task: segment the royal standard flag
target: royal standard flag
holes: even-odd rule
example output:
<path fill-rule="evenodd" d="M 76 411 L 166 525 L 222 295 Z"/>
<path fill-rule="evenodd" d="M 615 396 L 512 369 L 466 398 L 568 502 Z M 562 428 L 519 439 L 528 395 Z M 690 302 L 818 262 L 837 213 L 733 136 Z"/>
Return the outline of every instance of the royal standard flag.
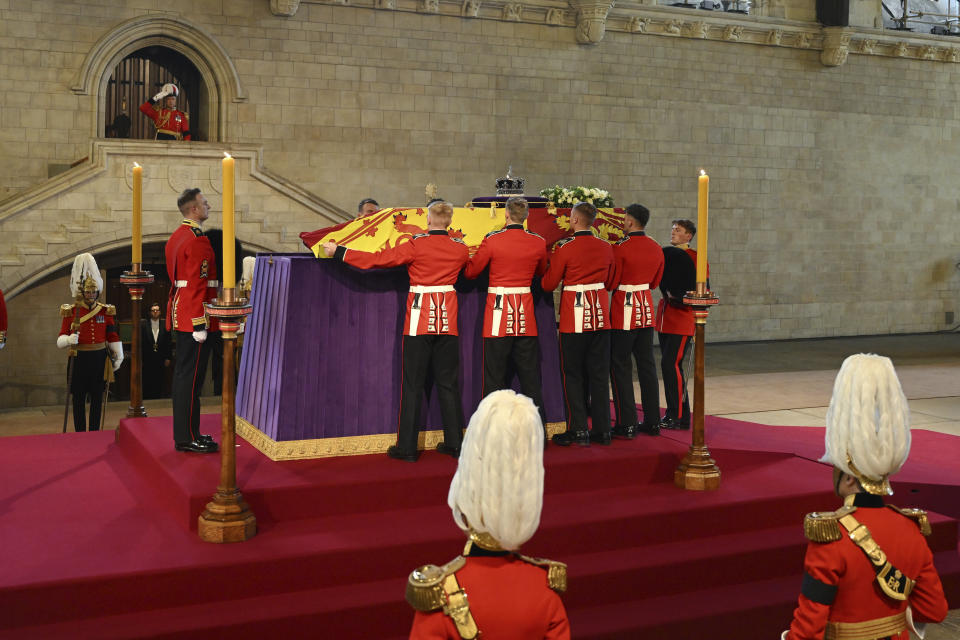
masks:
<path fill-rule="evenodd" d="M 321 245 L 329 240 L 355 250 L 375 252 L 401 244 L 416 235 L 427 232 L 426 207 L 416 208 L 386 208 L 362 217 L 319 230 L 300 233 L 303 243 L 319 258 L 326 258 Z M 450 235 L 461 238 L 473 255 L 487 234 L 504 226 L 504 208 L 463 207 L 455 208 L 449 230 Z M 569 224 L 570 209 L 540 208 L 530 210 L 526 228 L 544 237 L 549 247 L 558 240 L 572 234 Z M 619 241 L 624 236 L 623 227 L 624 210 L 620 209 L 599 209 L 593 228 L 598 236 L 612 243 Z"/>

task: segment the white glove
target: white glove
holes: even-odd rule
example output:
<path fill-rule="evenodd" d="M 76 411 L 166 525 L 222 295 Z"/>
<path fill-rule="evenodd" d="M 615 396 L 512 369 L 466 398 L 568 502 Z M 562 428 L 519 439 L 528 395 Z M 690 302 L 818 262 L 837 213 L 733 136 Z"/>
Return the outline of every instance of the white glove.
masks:
<path fill-rule="evenodd" d="M 0 342 L 0 350 L 1 350 L 5 347 L 6 343 L 4 342 Z"/>
<path fill-rule="evenodd" d="M 153 96 L 153 102 L 159 102 L 169 94 L 165 91 L 162 91 Z"/>
<path fill-rule="evenodd" d="M 170 95 L 177 96 L 178 94 L 178 90 L 176 86 L 172 83 L 168 83 L 163 85 L 161 89 L 166 95 Z"/>
<path fill-rule="evenodd" d="M 192 335 L 195 341 L 199 343 L 203 343 L 207 338 L 207 332 L 205 329 L 200 331 L 193 331 Z"/>
<path fill-rule="evenodd" d="M 109 351 L 111 352 L 110 356 L 113 363 L 113 368 L 116 372 L 120 367 L 124 359 L 122 343 L 118 341 L 116 342 L 109 342 L 108 345 Z"/>
<path fill-rule="evenodd" d="M 79 333 L 74 333 L 69 335 L 62 335 L 58 336 L 57 341 L 57 346 L 62 349 L 72 345 L 78 344 L 79 340 Z"/>
<path fill-rule="evenodd" d="M 236 332 L 238 336 L 244 333 L 245 329 L 245 322 L 242 322 Z"/>

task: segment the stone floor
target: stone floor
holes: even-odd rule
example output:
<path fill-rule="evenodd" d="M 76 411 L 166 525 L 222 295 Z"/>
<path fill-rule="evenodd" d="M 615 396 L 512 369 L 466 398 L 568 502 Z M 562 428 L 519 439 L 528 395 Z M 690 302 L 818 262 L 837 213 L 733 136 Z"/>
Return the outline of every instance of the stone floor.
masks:
<path fill-rule="evenodd" d="M 705 368 L 705 409 L 708 414 L 765 424 L 802 427 L 823 425 L 835 375 L 845 357 L 858 352 L 878 353 L 892 358 L 910 404 L 914 428 L 960 435 L 960 333 L 884 336 L 749 343 L 708 344 Z M 0 436 L 52 433 L 62 430 L 63 406 L 47 406 L 0 411 Z M 953 609 L 944 624 L 931 626 L 925 640 L 957 640 L 960 636 L 960 609 Z M 127 412 L 128 402 L 112 402 L 108 404 L 105 424 L 112 429 Z M 145 401 L 150 416 L 171 415 L 169 399 Z M 220 405 L 220 397 L 202 398 L 203 411 L 216 412 Z M 692 353 L 686 369 L 693 370 Z"/>

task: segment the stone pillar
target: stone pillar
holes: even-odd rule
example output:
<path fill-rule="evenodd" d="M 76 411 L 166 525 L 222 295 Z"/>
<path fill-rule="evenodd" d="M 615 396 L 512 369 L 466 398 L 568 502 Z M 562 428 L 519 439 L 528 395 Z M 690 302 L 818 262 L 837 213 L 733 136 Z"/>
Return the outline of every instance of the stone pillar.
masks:
<path fill-rule="evenodd" d="M 609 12 L 615 4 L 615 0 L 568 0 L 569 5 L 576 11 L 576 19 L 577 23 L 576 32 L 577 42 L 584 44 L 598 44 L 603 38 L 605 33 L 606 19 Z"/>

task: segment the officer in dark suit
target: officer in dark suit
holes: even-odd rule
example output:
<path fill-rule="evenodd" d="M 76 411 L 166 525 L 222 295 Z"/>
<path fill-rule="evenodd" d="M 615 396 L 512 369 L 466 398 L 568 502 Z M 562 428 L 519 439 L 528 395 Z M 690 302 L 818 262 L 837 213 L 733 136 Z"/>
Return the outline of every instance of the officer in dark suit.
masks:
<path fill-rule="evenodd" d="M 146 323 L 141 323 L 141 336 L 143 397 L 147 399 L 165 397 L 165 369 L 170 366 L 172 355 L 172 342 L 170 332 L 166 329 L 161 314 L 161 304 L 153 303 L 150 308 L 150 317 Z"/>

